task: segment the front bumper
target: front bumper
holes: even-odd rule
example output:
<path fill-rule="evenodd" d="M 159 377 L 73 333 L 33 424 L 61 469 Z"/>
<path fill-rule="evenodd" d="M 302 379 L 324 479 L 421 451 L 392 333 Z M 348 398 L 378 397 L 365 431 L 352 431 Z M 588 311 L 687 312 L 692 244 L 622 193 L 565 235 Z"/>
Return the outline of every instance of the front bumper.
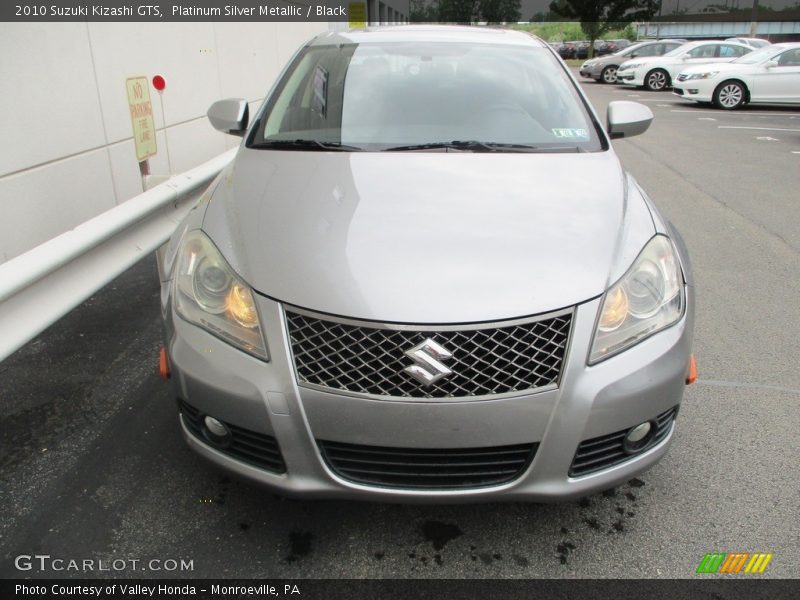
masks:
<path fill-rule="evenodd" d="M 713 99 L 713 93 L 717 83 L 716 81 L 696 80 L 688 80 L 686 81 L 677 81 L 673 82 L 673 94 L 677 95 L 684 99 L 700 102 L 711 102 Z"/>
<path fill-rule="evenodd" d="M 617 71 L 617 82 L 638 87 L 644 86 L 644 77 L 645 73 L 643 69 L 634 69 L 626 71 Z"/>
<path fill-rule="evenodd" d="M 590 78 L 596 80 L 600 78 L 600 74 L 602 70 L 598 65 L 587 65 L 585 62 L 580 68 L 580 75 L 586 78 Z"/>
<path fill-rule="evenodd" d="M 260 296 L 257 301 L 271 357 L 269 364 L 249 356 L 177 317 L 167 301 L 165 313 L 171 369 L 176 395 L 201 411 L 221 421 L 276 439 L 286 470 L 279 474 L 250 465 L 193 433 L 181 417 L 182 432 L 189 446 L 207 459 L 234 474 L 289 496 L 418 502 L 547 501 L 575 498 L 620 484 L 656 463 L 665 453 L 672 437 L 672 425 L 658 443 L 623 463 L 578 478 L 568 475 L 580 442 L 633 427 L 679 405 L 685 385 L 693 326 L 692 289 L 687 287 L 687 313 L 676 325 L 593 367 L 586 364 L 600 298 L 578 306 L 574 311 L 570 340 L 558 387 L 486 400 L 442 401 L 419 399 L 404 401 L 357 397 L 298 386 L 281 304 Z M 429 449 L 498 447 L 519 444 L 538 444 L 535 454 L 520 476 L 507 483 L 477 488 L 437 490 L 401 489 L 361 484 L 344 478 L 331 469 L 321 455 L 318 440 L 367 446 Z"/>

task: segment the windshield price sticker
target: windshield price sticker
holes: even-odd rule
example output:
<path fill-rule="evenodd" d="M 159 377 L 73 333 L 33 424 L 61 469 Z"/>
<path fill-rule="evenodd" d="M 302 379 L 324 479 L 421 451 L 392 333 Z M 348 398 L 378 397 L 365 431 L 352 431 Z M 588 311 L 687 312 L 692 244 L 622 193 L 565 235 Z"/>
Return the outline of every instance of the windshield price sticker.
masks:
<path fill-rule="evenodd" d="M 582 128 L 553 128 L 552 131 L 555 137 L 565 139 L 569 139 L 588 140 L 589 136 L 587 130 Z"/>

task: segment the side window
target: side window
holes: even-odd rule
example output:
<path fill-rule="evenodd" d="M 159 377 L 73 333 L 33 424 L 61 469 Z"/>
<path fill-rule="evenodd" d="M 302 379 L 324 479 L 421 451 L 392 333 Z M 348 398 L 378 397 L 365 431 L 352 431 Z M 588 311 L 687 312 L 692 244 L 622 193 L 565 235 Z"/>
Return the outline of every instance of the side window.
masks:
<path fill-rule="evenodd" d="M 733 58 L 741 56 L 745 54 L 746 52 L 744 48 L 725 44 L 720 46 L 720 51 L 719 56 L 725 58 Z"/>
<path fill-rule="evenodd" d="M 714 45 L 704 45 L 695 48 L 688 53 L 689 58 L 710 58 L 715 57 L 718 46 Z"/>
<path fill-rule="evenodd" d="M 654 52 L 655 45 L 648 45 L 643 47 L 636 51 L 637 57 L 644 57 L 653 56 L 657 55 Z"/>
<path fill-rule="evenodd" d="M 783 67 L 784 66 L 800 66 L 800 48 L 790 50 L 785 52 L 778 57 L 778 65 Z"/>
<path fill-rule="evenodd" d="M 670 52 L 680 46 L 680 44 L 664 44 L 664 53 Z"/>

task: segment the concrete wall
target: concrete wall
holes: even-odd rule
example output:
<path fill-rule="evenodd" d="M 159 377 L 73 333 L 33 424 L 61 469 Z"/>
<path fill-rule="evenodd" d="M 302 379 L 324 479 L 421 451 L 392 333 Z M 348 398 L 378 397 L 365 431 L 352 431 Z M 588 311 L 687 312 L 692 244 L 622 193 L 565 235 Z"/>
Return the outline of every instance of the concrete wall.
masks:
<path fill-rule="evenodd" d="M 172 173 L 180 173 L 236 145 L 239 140 L 212 130 L 204 115 L 212 101 L 225 97 L 246 97 L 255 109 L 289 57 L 301 43 L 317 33 L 328 29 L 328 23 L 170 23 L 156 24 L 118 23 L 1 23 L 0 28 L 0 79 L 3 88 L 0 96 L 0 258 L 1 263 L 142 192 L 142 182 L 134 148 L 125 84 L 126 77 L 164 75 L 168 84 L 163 96 L 163 114 L 156 91 L 151 90 L 159 153 L 149 161 L 153 176 L 168 176 L 166 145 L 168 141 Z"/>

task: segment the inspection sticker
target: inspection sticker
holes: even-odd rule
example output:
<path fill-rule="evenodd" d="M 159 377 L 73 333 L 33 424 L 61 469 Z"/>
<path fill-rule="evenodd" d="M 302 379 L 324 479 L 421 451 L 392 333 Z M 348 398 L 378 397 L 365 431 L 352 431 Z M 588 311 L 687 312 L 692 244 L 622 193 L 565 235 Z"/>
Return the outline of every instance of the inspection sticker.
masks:
<path fill-rule="evenodd" d="M 550 131 L 552 131 L 555 137 L 560 138 L 573 139 L 588 140 L 589 138 L 587 130 L 582 128 L 554 128 Z"/>

